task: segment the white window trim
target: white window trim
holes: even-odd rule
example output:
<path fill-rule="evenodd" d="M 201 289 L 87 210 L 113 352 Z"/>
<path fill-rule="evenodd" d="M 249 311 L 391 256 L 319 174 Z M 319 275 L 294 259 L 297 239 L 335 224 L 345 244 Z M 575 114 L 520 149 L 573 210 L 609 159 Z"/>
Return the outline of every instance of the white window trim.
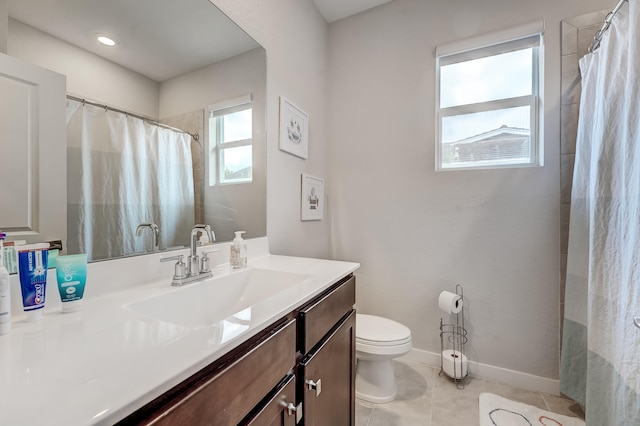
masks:
<path fill-rule="evenodd" d="M 228 113 L 225 111 L 232 108 L 241 107 L 252 102 L 252 97 L 251 94 L 225 100 L 209 105 L 208 108 L 209 114 L 214 116 Z"/>
<path fill-rule="evenodd" d="M 221 152 L 226 149 L 243 146 L 253 146 L 253 137 L 249 139 L 239 140 L 225 143 L 222 150 L 217 142 L 220 140 L 220 130 L 216 124 L 215 129 L 215 145 L 211 147 L 212 135 L 209 134 L 207 140 L 207 157 L 206 178 L 209 186 L 222 185 L 231 185 L 251 183 L 254 178 L 231 181 L 223 181 L 222 176 L 222 159 Z M 209 114 L 207 118 L 207 124 L 211 119 L 247 109 L 252 109 L 252 95 L 249 94 L 215 103 L 208 106 Z M 215 162 L 215 179 L 211 179 L 211 152 L 214 152 Z M 206 127 L 210 129 L 210 124 Z"/>
<path fill-rule="evenodd" d="M 489 47 L 495 45 L 517 40 L 544 33 L 545 26 L 544 21 L 537 21 L 531 23 L 482 35 L 445 44 L 436 47 L 436 57 L 440 58 L 476 49 Z"/>
<path fill-rule="evenodd" d="M 543 121 L 543 102 L 544 38 L 544 21 L 537 21 L 528 24 L 438 46 L 436 50 L 436 83 L 435 106 L 436 111 L 435 136 L 436 146 L 435 171 L 448 171 L 478 169 L 518 168 L 544 166 L 544 149 L 542 129 Z M 535 142 L 532 146 L 531 161 L 523 163 L 503 164 L 491 164 L 483 165 L 479 162 L 474 165 L 461 163 L 454 166 L 442 166 L 442 157 L 441 123 L 443 117 L 513 107 L 529 105 L 531 109 L 530 138 Z M 452 107 L 440 108 L 440 70 L 441 66 L 474 59 L 478 50 L 482 49 L 482 56 L 495 55 L 508 50 L 517 45 L 519 49 L 526 48 L 536 36 L 540 42 L 534 43 L 538 48 L 535 52 L 532 74 L 533 85 L 532 90 L 535 95 L 531 95 Z"/>

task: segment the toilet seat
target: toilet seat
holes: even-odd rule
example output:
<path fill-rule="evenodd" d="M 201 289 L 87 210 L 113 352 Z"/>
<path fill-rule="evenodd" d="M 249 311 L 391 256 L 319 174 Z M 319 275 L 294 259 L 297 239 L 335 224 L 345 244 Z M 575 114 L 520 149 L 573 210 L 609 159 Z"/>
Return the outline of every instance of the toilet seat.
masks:
<path fill-rule="evenodd" d="M 356 342 L 369 346 L 397 346 L 404 345 L 411 342 L 411 333 L 409 328 L 393 320 L 376 316 L 363 314 L 356 314 Z"/>

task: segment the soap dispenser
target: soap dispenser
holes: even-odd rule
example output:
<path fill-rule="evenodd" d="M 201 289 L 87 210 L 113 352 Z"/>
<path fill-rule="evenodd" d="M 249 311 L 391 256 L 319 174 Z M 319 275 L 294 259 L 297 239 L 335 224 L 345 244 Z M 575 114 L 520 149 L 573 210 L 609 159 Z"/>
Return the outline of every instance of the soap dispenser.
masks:
<path fill-rule="evenodd" d="M 235 231 L 235 237 L 230 248 L 230 263 L 231 267 L 235 269 L 245 267 L 247 263 L 247 249 L 246 244 L 242 236 L 246 231 Z"/>

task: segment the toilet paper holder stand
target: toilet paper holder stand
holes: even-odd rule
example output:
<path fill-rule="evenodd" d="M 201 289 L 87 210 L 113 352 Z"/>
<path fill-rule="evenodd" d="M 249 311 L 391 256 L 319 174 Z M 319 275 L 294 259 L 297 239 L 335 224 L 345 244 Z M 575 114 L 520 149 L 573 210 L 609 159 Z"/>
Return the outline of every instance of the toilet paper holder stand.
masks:
<path fill-rule="evenodd" d="M 462 299 L 462 308 L 459 312 L 455 314 L 455 323 L 445 323 L 441 317 L 440 322 L 441 358 L 441 367 L 439 375 L 448 377 L 453 380 L 457 388 L 461 390 L 464 389 L 463 379 L 467 376 L 466 364 L 463 366 L 464 347 L 468 340 L 467 333 L 464 322 L 464 293 L 463 288 L 459 283 L 456 287 L 456 294 Z M 447 373 L 444 368 L 444 354 L 445 350 L 453 350 L 453 375 Z"/>

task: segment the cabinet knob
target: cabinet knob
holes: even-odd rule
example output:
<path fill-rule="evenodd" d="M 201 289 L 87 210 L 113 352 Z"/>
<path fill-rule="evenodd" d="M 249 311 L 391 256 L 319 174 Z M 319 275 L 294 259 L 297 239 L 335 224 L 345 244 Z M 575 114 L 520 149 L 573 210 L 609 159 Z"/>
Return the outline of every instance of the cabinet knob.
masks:
<path fill-rule="evenodd" d="M 303 409 L 302 402 L 300 403 L 296 406 L 292 403 L 291 402 L 287 403 L 287 402 L 283 400 L 279 403 L 286 409 L 289 416 L 291 416 L 294 412 L 296 415 L 295 423 L 299 423 L 303 416 Z"/>
<path fill-rule="evenodd" d="M 308 390 L 315 390 L 316 392 L 316 396 L 319 396 L 321 392 L 321 379 L 318 379 L 315 383 L 313 380 L 309 379 L 305 381 L 308 386 Z"/>

